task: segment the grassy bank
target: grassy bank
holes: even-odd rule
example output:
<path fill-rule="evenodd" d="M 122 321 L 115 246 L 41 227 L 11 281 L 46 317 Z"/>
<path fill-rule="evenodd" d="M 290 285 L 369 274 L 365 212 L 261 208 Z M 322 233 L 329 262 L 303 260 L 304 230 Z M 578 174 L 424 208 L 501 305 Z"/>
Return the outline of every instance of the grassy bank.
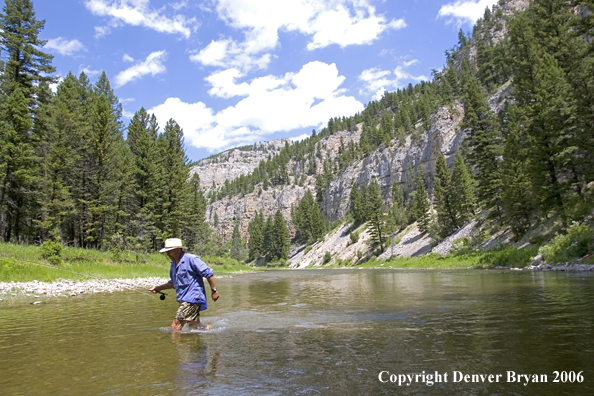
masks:
<path fill-rule="evenodd" d="M 470 252 L 456 255 L 442 256 L 431 254 L 416 257 L 396 258 L 388 260 L 379 260 L 374 258 L 356 266 L 362 268 L 392 268 L 415 269 L 483 269 L 501 267 L 520 268 L 528 265 L 533 257 L 538 253 L 538 248 L 534 247 L 519 249 L 512 247 L 508 247 L 500 250 L 482 251 Z M 342 262 L 335 265 L 328 266 L 328 268 L 340 268 L 352 266 L 352 263 L 346 262 Z"/>
<path fill-rule="evenodd" d="M 52 282 L 60 279 L 79 280 L 90 279 L 86 276 L 60 270 L 65 269 L 103 277 L 114 278 L 168 277 L 170 263 L 168 257 L 163 254 L 140 254 L 129 252 L 121 252 L 117 254 L 95 250 L 64 247 L 59 256 L 59 263 L 55 265 L 56 269 L 43 266 L 52 264 L 45 257 L 42 248 L 35 246 L 8 244 L 0 244 L 0 282 L 23 282 L 36 280 L 47 282 Z M 252 267 L 243 265 L 235 260 L 215 257 L 202 257 L 203 260 L 215 270 L 215 276 L 256 270 Z"/>

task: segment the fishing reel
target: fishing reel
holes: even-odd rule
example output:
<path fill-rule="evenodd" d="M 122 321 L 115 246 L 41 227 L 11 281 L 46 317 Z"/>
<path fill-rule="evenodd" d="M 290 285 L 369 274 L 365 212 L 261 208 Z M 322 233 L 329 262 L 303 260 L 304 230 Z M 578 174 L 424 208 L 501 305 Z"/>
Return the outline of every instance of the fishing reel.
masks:
<path fill-rule="evenodd" d="M 162 301 L 166 299 L 166 294 L 162 292 L 159 292 L 159 294 L 161 294 L 159 298 L 161 299 L 159 300 L 163 300 Z"/>

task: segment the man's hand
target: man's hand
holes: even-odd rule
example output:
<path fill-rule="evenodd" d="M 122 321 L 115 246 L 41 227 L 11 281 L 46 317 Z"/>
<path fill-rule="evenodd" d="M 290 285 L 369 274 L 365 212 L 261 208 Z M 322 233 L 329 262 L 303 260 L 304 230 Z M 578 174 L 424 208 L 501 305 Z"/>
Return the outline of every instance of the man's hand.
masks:
<path fill-rule="evenodd" d="M 173 283 L 170 281 L 166 283 L 161 285 L 155 286 L 147 290 L 153 293 L 159 293 L 163 291 L 161 290 L 173 289 L 174 287 Z"/>
<path fill-rule="evenodd" d="M 213 301 L 217 301 L 219 297 L 219 295 L 218 291 L 212 291 L 212 296 L 211 296 Z"/>

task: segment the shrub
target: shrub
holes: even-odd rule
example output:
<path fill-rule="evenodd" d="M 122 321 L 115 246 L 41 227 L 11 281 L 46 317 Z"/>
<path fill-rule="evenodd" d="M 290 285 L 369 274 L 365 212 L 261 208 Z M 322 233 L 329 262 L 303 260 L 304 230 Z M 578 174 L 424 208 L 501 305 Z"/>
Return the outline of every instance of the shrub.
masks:
<path fill-rule="evenodd" d="M 349 259 L 339 259 L 336 261 L 336 265 L 340 267 L 348 266 L 352 266 L 353 264 L 353 262 Z"/>
<path fill-rule="evenodd" d="M 324 255 L 323 260 L 323 264 L 328 264 L 330 261 L 332 257 L 332 256 L 330 252 L 326 252 Z"/>
<path fill-rule="evenodd" d="M 472 252 L 472 241 L 470 237 L 462 237 L 464 238 L 459 238 L 454 241 L 450 250 L 450 254 L 454 256 L 467 254 L 471 252 Z"/>
<path fill-rule="evenodd" d="M 305 254 L 306 254 L 312 250 L 312 246 L 310 245 L 306 247 L 304 253 Z"/>
<path fill-rule="evenodd" d="M 58 265 L 63 264 L 62 256 L 62 249 L 63 247 L 61 243 L 52 241 L 45 241 L 41 246 L 42 252 L 41 256 L 47 260 L 50 264 L 54 265 Z"/>
<path fill-rule="evenodd" d="M 543 257 L 545 261 L 564 262 L 585 256 L 594 251 L 594 229 L 588 225 L 575 222 L 567 229 L 567 234 L 557 234 L 550 243 L 540 247 L 539 252 Z"/>
<path fill-rule="evenodd" d="M 349 234 L 351 243 L 357 243 L 359 239 L 359 233 L 355 231 L 351 231 Z"/>
<path fill-rule="evenodd" d="M 537 247 L 531 247 L 522 249 L 518 249 L 515 247 L 506 247 L 508 248 L 493 249 L 486 252 L 479 261 L 479 263 L 492 267 L 502 266 L 505 267 L 514 267 L 519 268 L 530 264 L 532 258 L 537 254 Z"/>

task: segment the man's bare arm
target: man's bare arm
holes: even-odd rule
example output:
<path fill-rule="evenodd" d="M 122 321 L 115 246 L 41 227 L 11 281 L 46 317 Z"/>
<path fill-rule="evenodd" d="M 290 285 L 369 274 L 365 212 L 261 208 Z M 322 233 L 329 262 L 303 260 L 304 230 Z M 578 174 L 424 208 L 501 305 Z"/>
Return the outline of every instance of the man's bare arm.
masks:
<path fill-rule="evenodd" d="M 211 276 L 207 278 L 207 280 L 210 286 L 211 290 L 216 289 L 215 281 L 214 276 Z M 213 300 L 214 301 L 218 300 L 219 296 L 218 291 L 213 291 L 211 296 Z"/>
<path fill-rule="evenodd" d="M 152 287 L 152 288 L 148 290 L 153 293 L 157 293 L 163 290 L 172 289 L 174 288 L 173 282 L 169 281 L 167 283 L 160 285 Z"/>

